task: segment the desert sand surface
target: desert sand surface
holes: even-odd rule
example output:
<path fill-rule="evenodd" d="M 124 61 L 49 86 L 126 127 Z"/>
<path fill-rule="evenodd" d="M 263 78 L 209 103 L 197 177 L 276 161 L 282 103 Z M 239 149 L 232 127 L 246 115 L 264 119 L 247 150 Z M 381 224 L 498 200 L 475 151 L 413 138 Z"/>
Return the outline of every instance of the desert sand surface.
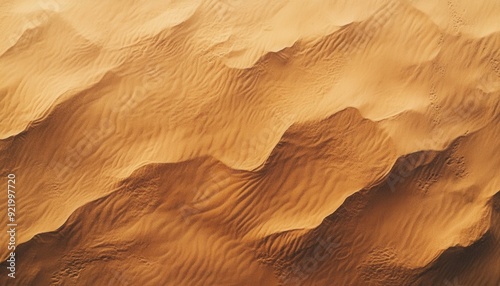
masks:
<path fill-rule="evenodd" d="M 3 0 L 0 4 L 0 166 L 1 180 L 0 285 L 109 285 L 113 286 L 216 285 L 395 285 L 500 286 L 500 0 L 352 0 L 269 1 L 259 0 L 108 0 Z M 15 272 L 7 259 L 11 257 L 9 223 L 15 222 Z M 10 221 L 8 191 L 15 175 L 15 217 Z"/>

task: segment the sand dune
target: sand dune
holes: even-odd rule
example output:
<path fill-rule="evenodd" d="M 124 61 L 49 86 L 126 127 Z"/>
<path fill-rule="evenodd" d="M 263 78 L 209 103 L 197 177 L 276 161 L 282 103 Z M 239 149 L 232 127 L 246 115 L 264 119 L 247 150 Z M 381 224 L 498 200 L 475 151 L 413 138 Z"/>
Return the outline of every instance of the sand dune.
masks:
<path fill-rule="evenodd" d="M 1 247 L 0 285 L 456 285 L 500 285 L 500 234 L 499 230 L 500 160 L 500 1 L 323 1 L 273 1 L 209 0 L 135 1 L 10 0 L 0 3 L 0 130 L 0 171 L 4 188 L 8 189 L 8 173 L 16 176 L 16 278 L 9 277 L 8 246 Z M 8 208 L 8 196 L 0 200 L 0 209 Z M 1 231 L 0 240 L 9 242 L 9 232 Z"/>

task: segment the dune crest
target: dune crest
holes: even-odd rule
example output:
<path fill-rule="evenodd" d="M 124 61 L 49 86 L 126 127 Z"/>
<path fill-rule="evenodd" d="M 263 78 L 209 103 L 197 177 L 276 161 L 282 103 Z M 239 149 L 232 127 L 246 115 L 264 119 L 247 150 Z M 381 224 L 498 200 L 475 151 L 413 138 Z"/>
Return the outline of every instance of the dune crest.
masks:
<path fill-rule="evenodd" d="M 0 149 L 0 174 L 7 189 L 11 173 L 16 176 L 16 279 L 8 277 L 10 249 L 1 246 L 0 285 L 485 285 L 500 286 L 499 178 L 500 97 L 500 2 L 455 0 L 293 1 L 193 0 L 141 1 L 8 0 L 0 4 Z M 0 241 L 10 241 L 10 232 L 0 231 Z M 9 209 L 7 196 L 0 200 L 0 209 Z"/>

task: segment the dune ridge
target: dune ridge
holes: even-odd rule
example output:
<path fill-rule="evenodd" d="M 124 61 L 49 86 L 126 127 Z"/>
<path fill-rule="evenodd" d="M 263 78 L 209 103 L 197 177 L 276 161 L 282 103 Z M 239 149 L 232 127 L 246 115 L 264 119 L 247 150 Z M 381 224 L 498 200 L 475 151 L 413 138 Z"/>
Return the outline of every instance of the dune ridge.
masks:
<path fill-rule="evenodd" d="M 499 1 L 345 1 L 262 1 L 220 0 L 120 1 L 10 0 L 0 4 L 0 32 L 6 40 L 0 43 L 0 174 L 15 173 L 18 181 L 17 279 L 7 277 L 7 247 L 1 248 L 0 285 L 500 285 L 499 224 L 498 218 L 500 158 L 498 154 L 500 131 L 500 27 L 496 17 L 500 12 Z M 1 231 L 0 241 L 8 241 L 8 233 Z M 8 200 L 0 200 L 0 209 L 6 209 Z"/>

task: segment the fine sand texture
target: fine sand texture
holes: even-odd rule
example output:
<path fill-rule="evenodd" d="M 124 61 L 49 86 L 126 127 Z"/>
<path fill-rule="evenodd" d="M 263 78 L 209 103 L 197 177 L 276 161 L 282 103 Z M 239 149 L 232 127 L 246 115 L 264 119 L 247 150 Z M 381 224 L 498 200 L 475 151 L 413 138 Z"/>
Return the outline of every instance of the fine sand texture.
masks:
<path fill-rule="evenodd" d="M 42 286 L 46 285 L 133 286 L 235 285 L 404 286 L 409 285 L 500 286 L 500 1 L 496 0 L 163 0 L 1 0 L 0 5 L 0 235 L 0 285 Z M 8 186 L 8 174 L 15 174 L 15 278 L 9 277 Z"/>

